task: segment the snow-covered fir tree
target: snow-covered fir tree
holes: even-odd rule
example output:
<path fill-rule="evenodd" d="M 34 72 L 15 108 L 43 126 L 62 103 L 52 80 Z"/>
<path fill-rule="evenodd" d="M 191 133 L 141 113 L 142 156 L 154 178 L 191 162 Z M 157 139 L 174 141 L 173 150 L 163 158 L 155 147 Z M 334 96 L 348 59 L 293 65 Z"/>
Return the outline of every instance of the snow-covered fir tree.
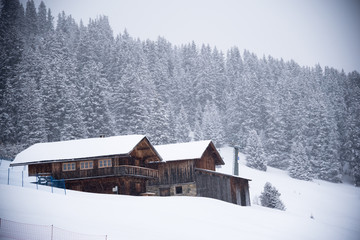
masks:
<path fill-rule="evenodd" d="M 288 170 L 289 174 L 291 177 L 303 180 L 307 180 L 307 181 L 312 179 L 312 173 L 310 161 L 306 151 L 303 145 L 299 142 L 294 142 L 291 149 L 291 153 L 290 158 L 291 156 L 290 166 Z"/>
<path fill-rule="evenodd" d="M 285 205 L 283 203 L 280 198 L 281 194 L 279 192 L 271 183 L 267 182 L 266 183 L 264 186 L 264 190 L 261 194 L 259 198 L 262 206 L 270 208 L 273 208 L 285 211 L 286 209 Z"/>
<path fill-rule="evenodd" d="M 175 127 L 174 131 L 175 137 L 178 142 L 186 142 L 190 141 L 190 133 L 191 131 L 186 112 L 183 106 L 182 105 L 179 111 L 176 115 L 175 123 Z"/>
<path fill-rule="evenodd" d="M 247 155 L 246 158 L 246 165 L 249 167 L 264 171 L 266 171 L 267 170 L 266 159 L 263 148 L 261 139 L 260 137 L 255 130 L 251 130 L 247 141 L 247 145 L 245 149 Z"/>
<path fill-rule="evenodd" d="M 223 139 L 223 133 L 224 133 L 219 112 L 215 104 L 213 103 L 214 104 L 207 103 L 205 107 L 203 116 L 202 121 L 202 135 L 203 139 L 212 139 L 215 144 L 219 146 L 224 140 Z"/>
<path fill-rule="evenodd" d="M 171 139 L 169 135 L 168 136 L 170 126 L 169 125 L 169 118 L 168 114 L 166 110 L 167 109 L 165 105 L 161 100 L 161 99 L 157 97 L 157 98 L 154 99 L 154 106 L 151 112 L 151 116 L 147 130 L 149 134 L 149 138 L 152 143 L 156 145 L 168 143 Z"/>

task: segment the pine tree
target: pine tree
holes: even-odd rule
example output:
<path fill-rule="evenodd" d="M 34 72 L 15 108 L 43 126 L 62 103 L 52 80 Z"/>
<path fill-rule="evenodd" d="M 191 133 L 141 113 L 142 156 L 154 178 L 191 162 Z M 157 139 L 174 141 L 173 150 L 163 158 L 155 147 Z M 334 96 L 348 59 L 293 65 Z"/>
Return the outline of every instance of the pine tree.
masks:
<path fill-rule="evenodd" d="M 38 22 L 36 9 L 35 4 L 33 0 L 28 0 L 26 4 L 25 19 L 25 35 L 28 44 L 33 44 L 34 40 L 35 42 L 35 37 L 37 36 L 38 32 Z"/>
<path fill-rule="evenodd" d="M 2 0 L 1 3 L 2 8 L 0 10 L 0 130 L 0 142 L 13 143 L 18 142 L 12 130 L 16 124 L 16 116 L 17 111 L 15 106 L 16 102 L 16 98 L 14 98 L 15 102 L 12 101 L 13 93 L 16 93 L 19 89 L 16 81 L 17 77 L 17 69 L 18 65 L 22 60 L 22 55 L 24 47 L 23 37 L 24 11 L 23 7 L 18 0 Z"/>
<path fill-rule="evenodd" d="M 261 205 L 265 207 L 278 209 L 281 210 L 285 211 L 286 210 L 285 206 L 279 197 L 281 196 L 281 195 L 277 189 L 270 184 L 272 183 L 267 182 L 264 187 L 264 191 L 261 193 L 260 197 Z"/>
<path fill-rule="evenodd" d="M 243 130 L 241 122 L 242 116 L 241 111 L 239 111 L 239 98 L 240 94 L 237 94 L 237 88 L 235 85 L 235 89 L 229 90 L 225 94 L 224 99 L 225 97 L 225 113 L 222 118 L 224 125 L 224 132 L 225 134 L 224 139 L 225 143 L 233 145 L 241 146 L 243 149 L 246 144 L 246 140 L 243 139 L 244 135 L 242 131 Z"/>
<path fill-rule="evenodd" d="M 215 102 L 215 96 L 216 88 L 215 90 L 216 85 L 215 83 L 216 79 L 214 77 L 214 71 L 212 57 L 212 52 L 210 47 L 208 44 L 207 46 L 203 45 L 200 52 L 198 63 L 199 64 L 198 68 L 199 70 L 194 81 L 194 88 L 196 100 L 201 105 L 203 109 L 208 102 Z"/>
<path fill-rule="evenodd" d="M 39 51 L 31 48 L 24 51 L 23 60 L 21 64 L 19 64 L 17 70 L 19 75 L 17 81 L 19 85 L 19 89 L 16 97 L 18 117 L 17 137 L 27 146 L 38 142 L 42 142 L 46 141 L 46 133 L 44 115 L 42 97 L 39 84 L 40 82 L 42 67 L 41 55 Z"/>
<path fill-rule="evenodd" d="M 345 119 L 345 129 L 344 138 L 342 144 L 342 149 L 341 153 L 342 157 L 347 160 L 351 169 L 351 173 L 350 173 L 354 180 L 354 183 L 356 186 L 360 186 L 360 125 L 359 121 L 360 117 L 360 74 L 355 71 L 350 73 L 346 82 L 346 90 L 345 101 L 347 112 Z"/>
<path fill-rule="evenodd" d="M 84 67 L 81 73 L 81 77 L 80 81 L 84 84 L 82 92 L 82 99 L 84 99 L 82 104 L 84 123 L 89 137 L 97 137 L 101 135 L 111 136 L 114 132 L 114 121 L 110 109 L 110 105 L 109 94 L 110 88 L 109 84 L 107 80 L 102 74 L 102 65 L 93 61 L 89 61 Z"/>
<path fill-rule="evenodd" d="M 165 105 L 161 100 L 161 98 L 157 97 L 154 101 L 154 107 L 151 112 L 151 115 L 148 128 L 149 136 L 149 138 L 153 144 L 157 145 L 162 144 L 168 144 L 171 138 L 169 134 L 169 123 L 168 114 L 166 110 L 167 109 Z"/>
<path fill-rule="evenodd" d="M 38 8 L 37 21 L 38 31 L 39 35 L 45 36 L 44 35 L 49 32 L 48 19 L 46 6 L 42 0 Z"/>
<path fill-rule="evenodd" d="M 179 111 L 176 115 L 174 130 L 175 133 L 174 134 L 175 139 L 173 139 L 177 142 L 186 142 L 190 141 L 190 132 L 191 130 L 188 121 L 187 115 L 183 106 L 182 105 Z"/>
<path fill-rule="evenodd" d="M 182 46 L 180 55 L 182 63 L 181 65 L 184 70 L 184 75 L 182 87 L 183 87 L 183 98 L 181 102 L 187 112 L 189 119 L 189 123 L 196 123 L 200 124 L 201 120 L 202 119 L 198 119 L 198 115 L 196 115 L 198 111 L 198 107 L 201 103 L 197 101 L 197 97 L 196 93 L 202 89 L 197 89 L 197 81 L 196 76 L 198 75 L 199 67 L 198 51 L 195 43 L 193 42 L 190 44 Z M 201 107 L 206 103 L 202 103 Z M 199 132 L 200 136 L 202 134 Z"/>
<path fill-rule="evenodd" d="M 312 179 L 312 172 L 310 162 L 305 149 L 301 143 L 295 142 L 294 142 L 292 147 L 291 154 L 290 166 L 288 172 L 289 170 L 289 175 L 294 178 L 295 178 L 308 181 Z"/>
<path fill-rule="evenodd" d="M 54 17 L 53 17 L 50 9 L 48 9 L 47 14 L 47 28 L 46 28 L 48 32 L 52 32 L 54 30 L 54 26 L 53 21 L 54 21 Z"/>
<path fill-rule="evenodd" d="M 212 140 L 215 144 L 215 145 L 219 146 L 224 143 L 223 133 L 224 135 L 223 127 L 220 116 L 219 111 L 214 103 L 210 104 L 211 103 L 207 103 L 205 107 L 203 116 L 202 121 L 202 127 L 201 125 L 202 130 L 203 138 Z"/>
<path fill-rule="evenodd" d="M 225 92 L 223 97 L 225 101 L 225 113 L 223 116 L 223 120 L 225 128 L 225 139 L 226 143 L 233 145 L 241 146 L 242 149 L 244 149 L 246 144 L 246 138 L 244 141 L 244 136 L 242 124 L 244 117 L 242 110 L 242 92 L 243 64 L 242 58 L 239 50 L 237 47 L 233 47 L 228 51 L 226 61 L 226 72 L 225 70 L 227 82 L 223 87 Z"/>
<path fill-rule="evenodd" d="M 65 133 L 64 129 L 69 129 L 64 127 L 65 113 L 69 108 L 69 101 L 74 101 L 77 107 L 80 108 L 80 94 L 77 92 L 78 90 L 76 82 L 78 80 L 76 72 L 76 63 L 73 49 L 74 39 L 71 38 L 76 30 L 73 25 L 64 23 L 62 27 L 58 26 L 57 31 L 45 38 L 42 48 L 41 47 L 42 55 L 41 59 L 42 65 L 41 76 L 39 82 L 44 101 L 43 102 L 44 116 L 46 125 L 47 139 L 49 141 L 60 141 Z M 58 23 L 65 21 L 66 18 L 65 14 L 59 16 Z M 73 19 L 67 18 L 68 23 L 73 23 Z M 75 96 L 75 98 L 69 99 L 69 96 Z M 72 137 L 64 137 L 67 139 L 75 137 L 75 136 Z M 74 122 L 74 126 L 78 124 Z"/>
<path fill-rule="evenodd" d="M 316 135 L 314 139 L 312 151 L 314 154 L 314 159 L 315 169 L 314 169 L 317 173 L 317 177 L 324 180 L 335 182 L 341 182 L 342 175 L 341 174 L 341 167 L 339 159 L 338 150 L 338 139 L 337 126 L 334 120 L 334 114 L 328 102 L 325 102 L 326 98 L 323 96 L 319 102 L 318 109 L 318 113 L 315 119 L 317 120 L 316 125 Z"/>
<path fill-rule="evenodd" d="M 264 171 L 268 170 L 267 169 L 266 162 L 266 158 L 264 154 L 264 153 L 260 136 L 259 136 L 255 130 L 251 130 L 249 136 L 247 140 L 247 145 L 245 149 L 247 155 L 246 160 L 247 161 L 246 165 L 249 167 Z"/>

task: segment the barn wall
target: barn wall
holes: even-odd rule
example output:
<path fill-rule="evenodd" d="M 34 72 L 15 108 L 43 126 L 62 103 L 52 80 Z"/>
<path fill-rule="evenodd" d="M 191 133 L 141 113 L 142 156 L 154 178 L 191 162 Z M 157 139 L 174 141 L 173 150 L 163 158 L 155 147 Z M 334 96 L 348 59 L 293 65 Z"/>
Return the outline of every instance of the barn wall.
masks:
<path fill-rule="evenodd" d="M 168 162 L 165 164 L 158 164 L 159 178 L 154 180 L 149 181 L 148 185 L 150 186 L 157 185 L 167 185 L 180 184 L 185 183 L 194 182 L 194 160 L 187 160 L 183 161 L 178 161 Z"/>
<path fill-rule="evenodd" d="M 245 206 L 250 206 L 251 204 L 250 199 L 249 184 L 248 180 L 242 180 L 244 181 L 243 186 L 244 186 L 245 200 Z"/>
<path fill-rule="evenodd" d="M 219 174 L 214 174 L 207 172 L 199 170 L 195 170 L 195 176 L 197 188 L 197 195 L 203 197 L 207 197 L 221 200 L 229 202 L 232 202 L 231 188 L 230 179 L 228 176 Z"/>
<path fill-rule="evenodd" d="M 195 169 L 195 175 L 197 192 L 197 196 L 208 197 L 225 201 L 239 205 L 246 206 L 250 206 L 250 200 L 248 180 L 237 177 L 214 172 L 205 171 L 200 169 Z"/>

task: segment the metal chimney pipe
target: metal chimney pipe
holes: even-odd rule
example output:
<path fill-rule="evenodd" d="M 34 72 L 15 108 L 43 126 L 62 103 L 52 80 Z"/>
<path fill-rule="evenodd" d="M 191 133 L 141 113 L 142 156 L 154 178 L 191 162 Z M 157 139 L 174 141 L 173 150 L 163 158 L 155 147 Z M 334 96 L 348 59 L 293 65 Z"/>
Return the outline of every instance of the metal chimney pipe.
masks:
<path fill-rule="evenodd" d="M 234 172 L 233 174 L 237 176 L 239 175 L 239 171 L 238 160 L 239 149 L 236 145 L 234 148 Z"/>

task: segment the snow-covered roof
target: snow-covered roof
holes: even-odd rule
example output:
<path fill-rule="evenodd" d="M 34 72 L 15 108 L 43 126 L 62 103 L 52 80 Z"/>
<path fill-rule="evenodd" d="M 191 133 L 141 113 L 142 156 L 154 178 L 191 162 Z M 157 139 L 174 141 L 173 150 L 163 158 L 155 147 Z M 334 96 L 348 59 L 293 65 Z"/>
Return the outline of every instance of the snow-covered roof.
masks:
<path fill-rule="evenodd" d="M 42 162 L 58 160 L 69 160 L 82 158 L 106 156 L 114 155 L 129 154 L 145 136 L 143 135 L 128 135 L 124 136 L 116 136 L 101 138 L 93 138 L 55 142 L 43 143 L 38 143 L 31 146 L 18 154 L 11 164 L 12 166 L 23 165 L 30 163 Z"/>
<path fill-rule="evenodd" d="M 194 142 L 178 143 L 174 144 L 158 145 L 154 146 L 155 150 L 158 152 L 161 157 L 163 161 L 167 162 L 168 161 L 177 161 L 181 160 L 200 159 L 210 144 L 212 143 L 210 139 L 205 141 L 198 141 Z M 220 161 L 223 163 L 221 158 L 219 154 Z"/>

